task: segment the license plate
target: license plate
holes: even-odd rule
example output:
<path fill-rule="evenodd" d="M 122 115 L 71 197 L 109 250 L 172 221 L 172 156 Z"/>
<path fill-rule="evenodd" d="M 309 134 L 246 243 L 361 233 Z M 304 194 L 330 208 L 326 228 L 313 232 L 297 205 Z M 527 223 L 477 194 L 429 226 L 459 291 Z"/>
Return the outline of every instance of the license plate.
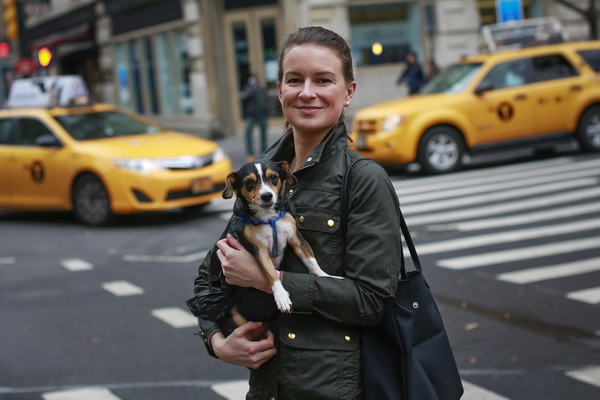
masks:
<path fill-rule="evenodd" d="M 208 192 L 213 190 L 213 184 L 211 178 L 207 177 L 204 177 L 200 178 L 196 178 L 191 180 L 190 190 L 192 194 L 196 194 L 204 192 Z"/>

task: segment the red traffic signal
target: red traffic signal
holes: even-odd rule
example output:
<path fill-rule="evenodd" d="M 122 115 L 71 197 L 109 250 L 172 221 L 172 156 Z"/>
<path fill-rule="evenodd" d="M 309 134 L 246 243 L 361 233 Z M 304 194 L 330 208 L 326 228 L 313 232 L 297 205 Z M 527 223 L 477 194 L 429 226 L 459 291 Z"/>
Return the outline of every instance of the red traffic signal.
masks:
<path fill-rule="evenodd" d="M 8 42 L 0 42 L 0 58 L 8 57 L 9 56 L 11 51 L 10 46 Z"/>

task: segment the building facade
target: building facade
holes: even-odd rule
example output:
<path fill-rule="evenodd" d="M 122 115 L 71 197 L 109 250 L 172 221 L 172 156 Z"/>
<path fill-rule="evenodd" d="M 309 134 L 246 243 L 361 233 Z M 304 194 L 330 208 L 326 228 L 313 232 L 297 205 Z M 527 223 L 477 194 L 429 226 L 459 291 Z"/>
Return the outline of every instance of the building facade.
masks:
<path fill-rule="evenodd" d="M 495 0 L 145 0 L 22 0 L 26 14 L 26 43 L 33 55 L 41 47 L 50 47 L 56 57 L 48 68 L 40 68 L 39 74 L 77 73 L 83 75 L 97 100 L 117 104 L 147 116 L 171 128 L 213 138 L 232 135 L 241 130 L 243 119 L 240 95 L 249 74 L 254 73 L 267 86 L 272 110 L 271 124 L 283 125 L 277 99 L 277 43 L 300 26 L 320 25 L 340 33 L 351 44 L 359 89 L 350 111 L 372 103 L 406 95 L 406 87 L 396 85 L 396 80 L 404 68 L 406 53 L 413 50 L 426 71 L 432 62 L 441 68 L 458 60 L 461 56 L 481 52 L 480 27 L 497 21 Z M 556 15 L 576 38 L 585 38 L 585 28 L 579 16 L 551 0 L 521 0 L 524 19 Z"/>

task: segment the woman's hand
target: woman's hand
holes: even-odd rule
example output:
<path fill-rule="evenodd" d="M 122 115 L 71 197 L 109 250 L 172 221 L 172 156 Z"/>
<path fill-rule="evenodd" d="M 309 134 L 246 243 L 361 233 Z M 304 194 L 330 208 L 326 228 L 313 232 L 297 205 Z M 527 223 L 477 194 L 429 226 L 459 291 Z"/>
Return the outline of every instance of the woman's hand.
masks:
<path fill-rule="evenodd" d="M 258 341 L 252 341 L 248 338 L 260 334 L 264 325 L 259 322 L 248 322 L 234 330 L 232 334 L 225 338 L 221 332 L 215 333 L 211 338 L 211 346 L 215 354 L 222 360 L 231 364 L 243 366 L 253 369 L 257 369 L 262 365 L 273 357 L 277 352 L 275 347 L 273 334 L 268 330 L 266 334 L 266 338 Z"/>
<path fill-rule="evenodd" d="M 225 279 L 228 284 L 243 287 L 252 287 L 266 292 L 270 289 L 265 276 L 259 267 L 254 257 L 232 236 L 229 233 L 224 239 L 220 240 L 216 243 L 217 249 L 217 255 L 220 261 Z"/>

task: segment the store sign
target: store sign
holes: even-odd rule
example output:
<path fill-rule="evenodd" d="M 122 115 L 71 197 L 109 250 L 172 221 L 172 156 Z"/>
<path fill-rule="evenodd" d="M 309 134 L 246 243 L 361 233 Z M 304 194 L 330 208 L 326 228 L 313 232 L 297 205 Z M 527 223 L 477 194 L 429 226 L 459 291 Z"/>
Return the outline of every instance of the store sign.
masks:
<path fill-rule="evenodd" d="M 518 21 L 524 19 L 523 12 L 523 7 L 522 0 L 496 0 L 497 22 L 499 23 L 513 21 Z"/>

